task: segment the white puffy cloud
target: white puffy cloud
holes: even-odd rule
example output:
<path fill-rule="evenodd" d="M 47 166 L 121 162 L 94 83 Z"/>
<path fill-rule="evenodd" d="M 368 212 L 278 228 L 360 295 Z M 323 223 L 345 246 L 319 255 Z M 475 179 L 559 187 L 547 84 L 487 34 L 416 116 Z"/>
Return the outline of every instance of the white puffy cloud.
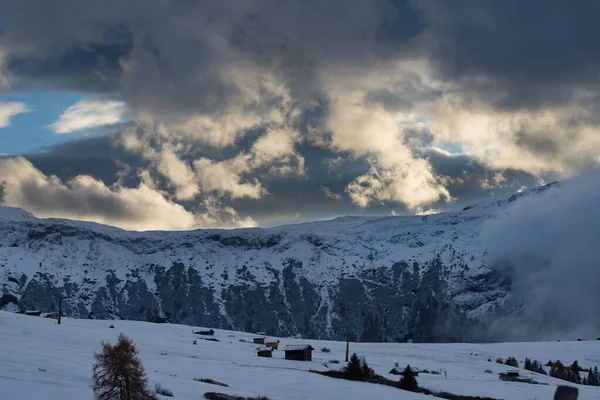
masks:
<path fill-rule="evenodd" d="M 48 126 L 51 129 L 58 134 L 63 134 L 92 129 L 115 124 L 121 122 L 126 112 L 126 105 L 123 101 L 92 99 L 84 99 L 67 108 L 60 116 L 58 120 Z"/>
<path fill-rule="evenodd" d="M 201 158 L 194 161 L 194 167 L 203 191 L 210 192 L 216 192 L 229 195 L 232 198 L 244 198 L 259 199 L 267 192 L 258 181 L 252 178 L 245 180 L 240 175 L 249 171 L 248 159 L 248 155 L 241 155 L 232 159 L 223 161 L 213 161 L 207 158 Z"/>
<path fill-rule="evenodd" d="M 356 92 L 332 99 L 332 111 L 326 123 L 332 135 L 329 146 L 338 151 L 348 151 L 359 157 L 366 157 L 371 166 L 367 173 L 358 177 L 348 186 L 346 190 L 353 202 L 361 207 L 367 207 L 370 203 L 387 201 L 400 202 L 412 209 L 444 199 L 448 200 L 452 197 L 437 177 L 427 159 L 415 157 L 409 147 L 404 143 L 403 130 L 398 125 L 393 115 L 378 105 L 366 105 L 364 101 L 364 93 Z"/>
<path fill-rule="evenodd" d="M 194 172 L 189 164 L 184 161 L 179 157 L 178 153 L 187 151 L 181 142 L 174 140 L 164 126 L 158 126 L 154 132 L 155 144 L 150 143 L 147 135 L 138 135 L 134 129 L 128 129 L 123 134 L 118 137 L 117 142 L 124 148 L 129 151 L 140 153 L 143 157 L 151 162 L 156 171 L 166 178 L 170 186 L 175 189 L 175 198 L 182 200 L 192 200 L 199 192 L 199 186 Z"/>
<path fill-rule="evenodd" d="M 4 128 L 9 126 L 12 117 L 19 114 L 29 112 L 30 108 L 24 103 L 20 102 L 0 102 L 0 128 Z M 1 72 L 2 72 L 0 67 L 0 85 L 1 83 Z"/>
<path fill-rule="evenodd" d="M 437 142 L 454 143 L 492 169 L 500 170 L 512 168 L 522 170 L 541 177 L 549 173 L 557 173 L 565 177 L 577 172 L 591 161 L 600 151 L 600 124 L 594 108 L 576 105 L 549 107 L 537 110 L 522 110 L 498 111 L 484 104 L 467 102 L 458 94 L 447 94 L 431 104 L 423 111 L 430 116 L 427 125 Z"/>
<path fill-rule="evenodd" d="M 119 185 L 107 186 L 101 181 L 86 175 L 78 175 L 65 183 L 55 176 L 47 176 L 34 167 L 30 162 L 20 157 L 0 160 L 0 184 L 3 189 L 3 201 L 1 205 L 25 208 L 39 217 L 56 217 L 91 221 L 134 230 L 182 230 L 200 227 L 223 226 L 251 226 L 256 224 L 250 217 L 240 217 L 231 207 L 219 207 L 218 203 L 212 202 L 204 213 L 194 213 L 187 210 L 182 206 L 169 200 L 161 193 L 145 183 L 133 188 L 124 187 Z"/>

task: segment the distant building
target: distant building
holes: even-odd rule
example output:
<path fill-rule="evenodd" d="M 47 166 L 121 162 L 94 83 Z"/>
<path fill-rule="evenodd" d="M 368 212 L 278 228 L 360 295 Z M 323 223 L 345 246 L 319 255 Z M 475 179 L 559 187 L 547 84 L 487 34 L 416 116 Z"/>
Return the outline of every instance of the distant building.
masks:
<path fill-rule="evenodd" d="M 41 311 L 25 311 L 24 315 L 35 316 L 41 316 Z"/>
<path fill-rule="evenodd" d="M 257 349 L 257 355 L 260 357 L 272 357 L 272 349 L 269 347 L 263 347 Z"/>
<path fill-rule="evenodd" d="M 389 374 L 396 375 L 403 375 L 404 369 L 397 366 L 396 366 L 390 370 Z M 420 371 L 418 368 L 411 367 L 411 369 L 413 372 L 414 376 L 418 376 L 418 375 Z"/>
<path fill-rule="evenodd" d="M 278 344 L 281 342 L 278 340 L 275 342 L 266 342 L 265 345 L 267 347 L 269 347 L 273 349 L 278 349 Z"/>
<path fill-rule="evenodd" d="M 56 312 L 54 313 L 50 313 L 44 316 L 46 318 L 48 318 L 58 320 L 58 318 L 59 314 Z"/>
<path fill-rule="evenodd" d="M 201 331 L 193 332 L 194 334 L 205 335 L 210 335 L 210 336 L 214 335 L 214 331 L 215 330 L 211 329 L 206 331 Z"/>
<path fill-rule="evenodd" d="M 257 338 L 253 338 L 253 343 L 256 344 L 265 344 L 265 338 L 263 337 L 259 337 Z"/>
<path fill-rule="evenodd" d="M 312 351 L 315 349 L 308 345 L 289 345 L 284 348 L 285 355 L 285 359 L 291 360 L 306 361 L 312 361 Z"/>

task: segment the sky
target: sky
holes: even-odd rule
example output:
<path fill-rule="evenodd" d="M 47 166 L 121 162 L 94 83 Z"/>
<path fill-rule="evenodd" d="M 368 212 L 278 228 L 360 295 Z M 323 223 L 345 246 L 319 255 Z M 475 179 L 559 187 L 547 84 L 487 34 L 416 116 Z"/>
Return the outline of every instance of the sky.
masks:
<path fill-rule="evenodd" d="M 593 0 L 496 1 L 488 0 L 303 0 L 225 2 L 221 0 L 54 0 L 2 0 L 0 8 L 0 204 L 21 207 L 38 216 L 88 220 L 134 230 L 266 226 L 351 215 L 411 215 L 456 210 L 478 201 L 552 181 L 567 179 L 593 169 L 600 158 L 600 119 L 598 115 L 600 30 L 595 20 L 600 4 Z"/>

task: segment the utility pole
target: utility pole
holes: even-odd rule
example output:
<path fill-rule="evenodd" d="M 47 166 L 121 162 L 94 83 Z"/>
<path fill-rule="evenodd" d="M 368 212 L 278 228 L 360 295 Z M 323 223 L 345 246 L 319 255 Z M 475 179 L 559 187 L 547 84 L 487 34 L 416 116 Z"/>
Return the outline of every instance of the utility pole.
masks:
<path fill-rule="evenodd" d="M 59 325 L 61 324 L 62 310 L 62 302 L 65 297 L 63 296 L 56 296 L 59 300 L 58 299 L 59 303 L 58 319 L 58 323 Z"/>
<path fill-rule="evenodd" d="M 349 360 L 349 341 L 350 343 L 349 335 L 347 335 L 346 348 L 345 361 L 348 362 Z"/>

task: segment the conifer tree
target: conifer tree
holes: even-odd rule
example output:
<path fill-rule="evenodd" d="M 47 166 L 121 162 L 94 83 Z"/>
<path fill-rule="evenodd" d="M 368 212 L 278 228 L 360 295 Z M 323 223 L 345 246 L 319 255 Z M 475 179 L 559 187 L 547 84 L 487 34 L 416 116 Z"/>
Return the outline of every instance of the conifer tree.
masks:
<path fill-rule="evenodd" d="M 516 358 L 511 356 L 512 357 L 508 357 L 505 362 L 505 365 L 508 365 L 517 368 L 519 367 L 518 360 L 517 362 Z"/>
<path fill-rule="evenodd" d="M 94 357 L 96 362 L 93 366 L 93 389 L 96 400 L 156 400 L 157 398 L 155 394 L 147 389 L 147 380 L 143 366 L 138 356 L 138 352 L 132 340 L 123 334 L 120 334 L 117 344 L 113 346 L 109 343 L 102 343 L 102 353 L 94 353 Z"/>
<path fill-rule="evenodd" d="M 569 368 L 569 375 L 570 379 L 569 380 L 574 383 L 581 384 L 581 378 L 579 373 L 581 369 L 576 359 Z"/>
<path fill-rule="evenodd" d="M 363 369 L 361 363 L 361 361 L 356 353 L 353 353 L 348 363 L 344 369 L 344 374 L 346 379 L 355 380 L 360 380 L 363 375 Z"/>
<path fill-rule="evenodd" d="M 418 384 L 416 379 L 415 374 L 409 364 L 402 373 L 402 377 L 399 383 L 399 388 L 410 391 L 416 391 L 418 387 Z"/>
<path fill-rule="evenodd" d="M 364 359 L 363 358 L 361 367 L 362 371 L 362 377 L 363 379 L 370 378 L 374 375 L 374 371 L 368 366 L 366 359 Z"/>

